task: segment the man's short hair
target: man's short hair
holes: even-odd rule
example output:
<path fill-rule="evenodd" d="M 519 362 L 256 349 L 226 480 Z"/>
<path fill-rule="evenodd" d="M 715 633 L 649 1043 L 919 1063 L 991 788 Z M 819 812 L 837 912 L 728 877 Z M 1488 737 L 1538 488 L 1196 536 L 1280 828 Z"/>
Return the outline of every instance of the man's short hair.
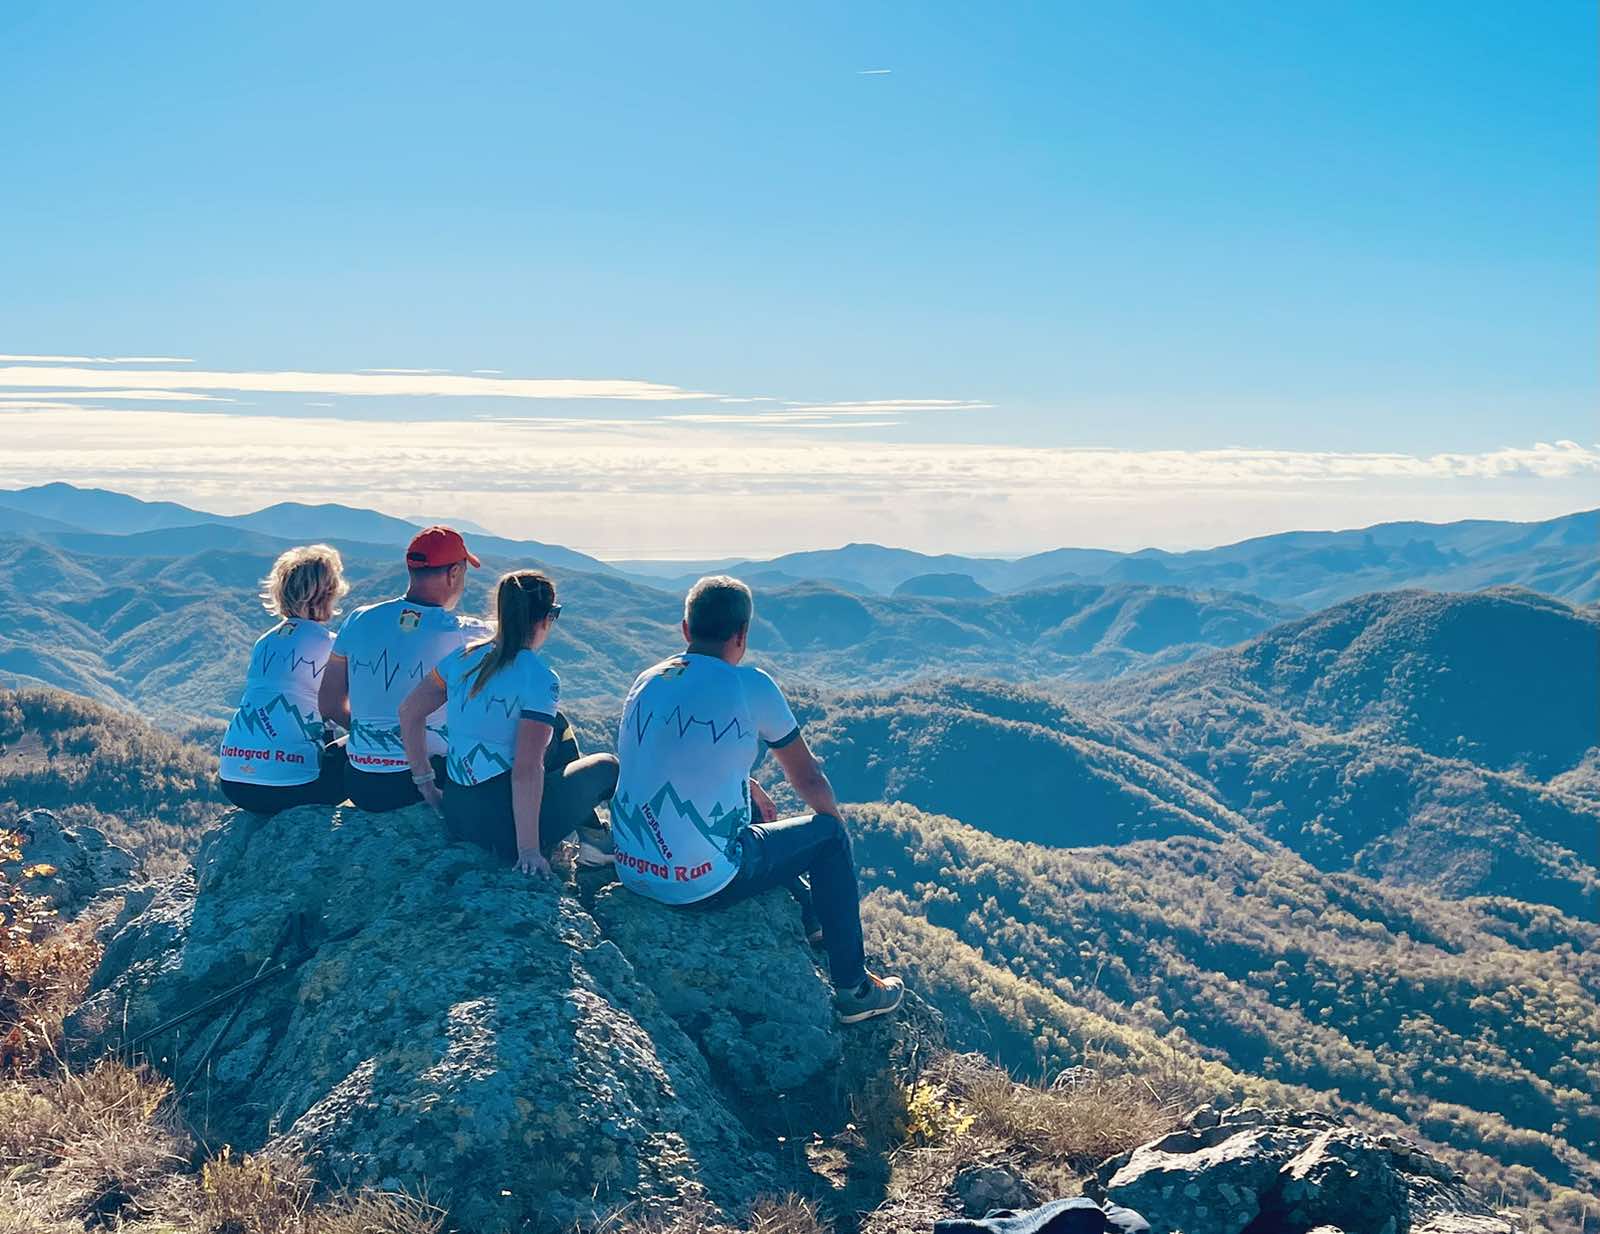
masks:
<path fill-rule="evenodd" d="M 685 601 L 685 618 L 691 640 L 724 643 L 749 626 L 753 616 L 754 604 L 750 588 L 738 579 L 723 575 L 702 577 L 689 591 Z"/>

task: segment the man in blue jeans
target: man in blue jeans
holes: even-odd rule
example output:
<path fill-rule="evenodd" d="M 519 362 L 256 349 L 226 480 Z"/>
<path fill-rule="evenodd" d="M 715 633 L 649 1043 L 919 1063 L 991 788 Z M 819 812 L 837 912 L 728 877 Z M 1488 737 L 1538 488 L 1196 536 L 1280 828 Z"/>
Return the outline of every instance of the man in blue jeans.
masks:
<path fill-rule="evenodd" d="M 718 576 L 701 579 L 687 595 L 683 628 L 687 650 L 641 673 L 626 699 L 618 737 L 619 780 L 610 808 L 617 875 L 628 888 L 670 905 L 724 905 L 810 876 L 809 933 L 826 947 L 840 1020 L 850 1024 L 894 1011 L 904 997 L 902 981 L 873 975 L 865 969 L 856 874 L 849 840 L 831 784 L 807 745 L 781 691 L 766 673 L 743 664 L 754 603 L 749 588 L 733 578 Z M 770 747 L 797 794 L 814 813 L 777 820 L 770 798 L 749 777 L 763 743 Z"/>

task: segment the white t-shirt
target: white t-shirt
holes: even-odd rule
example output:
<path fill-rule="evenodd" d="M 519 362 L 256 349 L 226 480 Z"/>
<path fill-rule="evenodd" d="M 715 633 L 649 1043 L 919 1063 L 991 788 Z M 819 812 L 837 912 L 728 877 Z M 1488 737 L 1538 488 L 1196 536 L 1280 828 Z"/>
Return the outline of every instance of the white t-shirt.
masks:
<path fill-rule="evenodd" d="M 253 648 L 243 694 L 220 745 L 220 777 L 227 781 L 289 787 L 311 782 L 319 776 L 324 730 L 317 700 L 318 688 L 335 636 L 321 623 L 305 619 L 285 619 L 259 638 Z"/>
<path fill-rule="evenodd" d="M 399 706 L 411 691 L 449 653 L 491 632 L 483 623 L 437 606 L 419 603 L 402 597 L 358 609 L 346 619 L 332 647 L 333 654 L 347 657 L 351 724 L 347 746 L 350 765 L 363 772 L 396 773 L 408 770 L 398 718 Z M 445 708 L 428 716 L 428 752 L 430 757 L 446 753 Z"/>
<path fill-rule="evenodd" d="M 463 786 L 474 785 L 510 771 L 514 761 L 517 727 L 526 718 L 555 725 L 560 683 L 556 673 L 531 649 L 523 649 L 512 662 L 501 668 L 474 696 L 471 691 L 476 671 L 493 648 L 488 645 L 450 652 L 435 670 L 447 691 L 448 773 L 452 781 Z"/>
<path fill-rule="evenodd" d="M 610 809 L 618 875 L 625 886 L 671 905 L 696 902 L 717 893 L 736 876 L 733 839 L 751 819 L 748 779 L 763 743 L 783 747 L 800 735 L 794 715 L 775 682 L 765 673 L 753 667 L 731 665 L 716 657 L 687 653 L 664 661 L 639 675 L 625 702 L 618 740 L 619 781 Z"/>

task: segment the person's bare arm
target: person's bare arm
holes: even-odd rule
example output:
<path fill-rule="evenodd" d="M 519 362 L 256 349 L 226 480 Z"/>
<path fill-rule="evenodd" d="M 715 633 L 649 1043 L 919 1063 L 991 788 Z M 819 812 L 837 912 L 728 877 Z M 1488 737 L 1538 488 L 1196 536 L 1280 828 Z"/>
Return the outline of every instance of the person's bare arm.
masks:
<path fill-rule="evenodd" d="M 787 778 L 797 794 L 814 812 L 842 817 L 834 791 L 820 764 L 810 750 L 803 735 L 799 735 L 782 747 L 773 747 L 771 753 L 783 769 Z"/>
<path fill-rule="evenodd" d="M 776 806 L 771 797 L 755 779 L 751 778 L 749 782 L 749 789 L 755 816 L 752 821 L 761 822 L 771 822 L 777 819 L 777 811 Z"/>
<path fill-rule="evenodd" d="M 545 755 L 554 734 L 553 726 L 543 721 L 524 718 L 518 722 L 512 772 L 513 811 L 518 851 L 517 868 L 527 873 L 549 874 L 550 867 L 540 848 L 539 819 L 545 783 Z"/>
<path fill-rule="evenodd" d="M 348 692 L 348 664 L 346 656 L 330 654 L 323 671 L 318 690 L 318 709 L 322 716 L 348 728 L 351 719 Z"/>
<path fill-rule="evenodd" d="M 427 675 L 407 696 L 400 705 L 399 716 L 403 744 L 414 780 L 422 776 L 417 788 L 424 800 L 437 810 L 443 805 L 441 788 L 429 778 L 433 774 L 427 750 L 426 719 L 447 700 L 447 688 L 436 671 Z"/>

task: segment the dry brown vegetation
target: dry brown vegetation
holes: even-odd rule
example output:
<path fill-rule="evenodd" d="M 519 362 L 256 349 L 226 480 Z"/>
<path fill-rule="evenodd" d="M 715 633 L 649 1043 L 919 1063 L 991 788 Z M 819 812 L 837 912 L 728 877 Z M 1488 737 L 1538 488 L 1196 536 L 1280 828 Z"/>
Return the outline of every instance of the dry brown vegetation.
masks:
<path fill-rule="evenodd" d="M 618 1210 L 587 1234 L 832 1234 L 833 1225 L 814 1201 L 794 1194 L 757 1199 L 744 1223 L 733 1226 L 709 1203 L 682 1206 L 670 1214 L 633 1214 L 627 1209 Z"/>
<path fill-rule="evenodd" d="M 171 1083 L 156 1072 L 107 1059 L 77 1070 L 62 1060 L 63 1020 L 81 997 L 100 955 L 90 919 L 61 925 L 47 901 L 29 892 L 26 878 L 16 883 L 0 877 L 0 1234 L 80 1234 L 87 1229 L 121 1230 L 133 1234 L 440 1234 L 445 1215 L 431 1204 L 408 1196 L 365 1191 L 317 1201 L 308 1170 L 295 1159 L 268 1154 L 236 1158 L 227 1150 L 204 1160 L 173 1106 Z M 16 856 L 15 836 L 0 831 L 0 859 Z"/>
<path fill-rule="evenodd" d="M 946 1196 L 956 1171 L 966 1165 L 1005 1165 L 1047 1199 L 1078 1194 L 1085 1179 L 1102 1160 L 1129 1149 L 1176 1125 L 1183 1111 L 1207 1095 L 1181 1060 L 1156 1071 L 1132 1070 L 1108 1055 L 1096 1060 L 1104 1067 L 1084 1064 L 1062 1072 L 1046 1088 L 1017 1081 L 980 1054 L 949 1054 L 939 1059 L 919 1078 L 909 1098 L 909 1138 L 893 1155 L 885 1221 L 868 1224 L 887 1228 L 902 1225 L 906 1210 L 927 1209 L 928 1219 L 939 1216 L 937 1198 Z"/>

